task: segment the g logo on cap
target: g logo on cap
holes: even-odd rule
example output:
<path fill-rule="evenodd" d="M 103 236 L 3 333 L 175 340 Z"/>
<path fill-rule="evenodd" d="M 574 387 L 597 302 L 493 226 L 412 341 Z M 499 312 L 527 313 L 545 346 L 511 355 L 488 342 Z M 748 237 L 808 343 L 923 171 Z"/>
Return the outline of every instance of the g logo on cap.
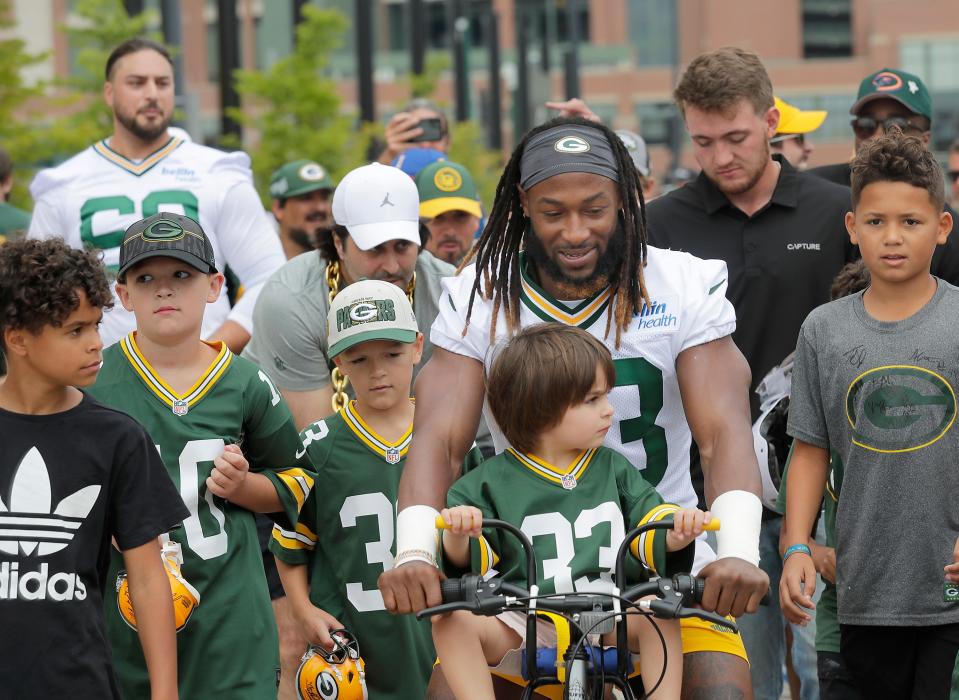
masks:
<path fill-rule="evenodd" d="M 300 168 L 297 175 L 302 179 L 308 181 L 318 181 L 324 178 L 325 172 L 321 166 L 315 163 L 307 163 Z"/>
<path fill-rule="evenodd" d="M 450 167 L 442 167 L 434 174 L 433 182 L 437 189 L 444 192 L 453 192 L 458 190 L 462 185 L 462 178 L 459 172 Z"/>
<path fill-rule="evenodd" d="M 143 231 L 142 238 L 146 241 L 161 242 L 165 242 L 182 239 L 184 235 L 184 232 L 181 226 L 172 220 L 160 219 L 152 224 Z"/>
<path fill-rule="evenodd" d="M 349 318 L 356 323 L 364 323 L 376 319 L 378 312 L 376 304 L 368 302 L 361 302 L 351 307 L 349 311 Z"/>
<path fill-rule="evenodd" d="M 558 152 L 576 154 L 586 152 L 590 150 L 590 144 L 584 139 L 577 136 L 565 136 L 556 141 L 554 145 L 554 150 Z"/>

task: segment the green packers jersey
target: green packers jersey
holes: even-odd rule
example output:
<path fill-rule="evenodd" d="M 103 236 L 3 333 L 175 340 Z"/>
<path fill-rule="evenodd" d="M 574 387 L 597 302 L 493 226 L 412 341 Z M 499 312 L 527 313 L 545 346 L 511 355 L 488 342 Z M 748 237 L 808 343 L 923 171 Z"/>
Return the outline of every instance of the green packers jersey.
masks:
<path fill-rule="evenodd" d="M 308 426 L 302 433 L 303 448 L 318 471 L 293 531 L 276 525 L 270 547 L 278 559 L 292 565 L 309 566 L 311 602 L 345 624 L 357 639 L 366 665 L 366 679 L 371 700 L 423 698 L 435 658 L 429 621 L 418 622 L 412 615 L 394 616 L 387 612 L 377 585 L 378 575 L 393 567 L 395 548 L 395 508 L 400 478 L 412 436 L 412 427 L 395 443 L 387 442 L 373 431 L 358 413 L 353 401 L 337 414 Z M 471 464 L 479 457 L 475 447 L 466 460 Z"/>
<path fill-rule="evenodd" d="M 449 506 L 466 504 L 478 507 L 486 518 L 498 518 L 518 526 L 532 541 L 537 561 L 537 576 L 540 593 L 607 592 L 612 589 L 616 553 L 627 531 L 639 524 L 668 517 L 679 508 L 664 502 L 657 492 L 623 456 L 606 447 L 583 451 L 568 467 L 560 469 L 532 455 L 517 453 L 511 447 L 455 482 L 448 495 Z M 525 555 L 519 542 L 509 533 L 488 528 L 482 538 L 471 540 L 471 569 L 485 575 L 493 568 L 513 584 L 525 585 Z M 669 575 L 676 571 L 688 571 L 693 563 L 693 546 L 668 555 L 665 548 L 665 530 L 647 532 L 632 543 L 633 554 L 654 574 Z M 633 558 L 627 558 L 631 582 L 643 575 Z"/>
<path fill-rule="evenodd" d="M 275 697 L 278 660 L 277 635 L 252 512 L 212 495 L 205 486 L 214 460 L 228 443 L 240 445 L 252 471 L 261 472 L 273 481 L 288 512 L 295 512 L 296 501 L 291 488 L 311 475 L 301 468 L 309 463 L 296 455 L 300 441 L 289 411 L 269 379 L 255 365 L 233 355 L 222 342 L 216 359 L 190 390 L 179 396 L 158 376 L 140 352 L 132 334 L 104 351 L 104 365 L 91 392 L 101 402 L 129 413 L 148 429 L 170 474 L 190 512 L 181 529 L 169 535 L 183 547 L 183 577 L 201 593 L 200 605 L 177 637 L 180 697 L 187 698 L 253 700 Z M 149 698 L 148 676 L 137 635 L 120 617 L 115 593 L 105 595 L 106 619 L 117 674 L 125 699 Z M 114 551 L 108 580 L 115 581 L 123 559 Z"/>

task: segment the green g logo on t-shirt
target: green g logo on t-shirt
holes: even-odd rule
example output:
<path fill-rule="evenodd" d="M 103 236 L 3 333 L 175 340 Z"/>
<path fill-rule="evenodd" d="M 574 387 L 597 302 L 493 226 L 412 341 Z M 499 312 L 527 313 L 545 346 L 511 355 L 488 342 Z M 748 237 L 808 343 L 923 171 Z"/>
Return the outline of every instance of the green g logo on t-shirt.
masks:
<path fill-rule="evenodd" d="M 943 376 L 924 368 L 905 365 L 895 365 L 875 368 L 860 375 L 852 382 L 847 392 L 846 403 L 847 418 L 854 430 L 853 443 L 868 450 L 886 453 L 906 452 L 921 449 L 939 440 L 952 426 L 956 419 L 957 403 L 955 391 Z"/>

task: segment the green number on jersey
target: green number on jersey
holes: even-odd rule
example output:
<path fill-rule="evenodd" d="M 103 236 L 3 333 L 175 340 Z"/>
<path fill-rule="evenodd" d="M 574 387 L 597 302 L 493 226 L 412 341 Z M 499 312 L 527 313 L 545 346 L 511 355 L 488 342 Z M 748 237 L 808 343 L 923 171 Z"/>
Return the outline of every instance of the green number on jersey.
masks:
<path fill-rule="evenodd" d="M 101 250 L 116 248 L 121 245 L 124 229 L 94 234 L 92 224 L 94 215 L 101 212 L 114 212 L 122 216 L 136 213 L 136 205 L 130 197 L 123 195 L 92 198 L 83 203 L 80 212 L 80 232 L 81 240 L 85 247 Z M 163 190 L 150 193 L 143 200 L 141 206 L 141 214 L 144 219 L 157 213 L 163 204 L 174 204 L 182 206 L 185 215 L 199 222 L 198 201 L 194 194 L 185 190 Z"/>
<path fill-rule="evenodd" d="M 622 444 L 627 444 L 641 439 L 646 455 L 646 465 L 642 472 L 644 479 L 653 486 L 657 485 L 664 475 L 668 465 L 667 443 L 665 429 L 655 423 L 656 419 L 663 407 L 663 386 L 662 371 L 643 358 L 614 359 L 616 374 L 616 386 L 637 386 L 640 394 L 640 416 L 620 421 Z"/>

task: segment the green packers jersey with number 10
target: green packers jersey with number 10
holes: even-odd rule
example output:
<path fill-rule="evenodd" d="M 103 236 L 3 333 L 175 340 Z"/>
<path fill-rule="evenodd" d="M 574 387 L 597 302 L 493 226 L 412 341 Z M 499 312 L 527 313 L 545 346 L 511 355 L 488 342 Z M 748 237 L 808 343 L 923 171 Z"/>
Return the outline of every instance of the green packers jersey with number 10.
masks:
<path fill-rule="evenodd" d="M 100 250 L 108 270 L 117 271 L 120 245 L 125 229 L 135 222 L 159 212 L 174 212 L 199 221 L 212 245 L 217 266 L 222 272 L 227 265 L 244 286 L 244 295 L 231 311 L 226 291 L 205 310 L 202 337 L 208 337 L 228 318 L 251 330 L 253 307 L 263 282 L 286 261 L 276 235 L 253 187 L 249 156 L 241 152 L 228 153 L 173 137 L 143 160 L 132 161 L 111 150 L 107 140 L 99 141 L 59 166 L 39 172 L 29 187 L 35 203 L 28 235 L 33 238 L 62 237 L 71 247 Z M 111 313 L 104 315 L 101 336 L 107 347 L 135 329 L 134 316 L 117 303 Z"/>
<path fill-rule="evenodd" d="M 628 531 L 637 525 L 670 517 L 678 507 L 667 503 L 625 458 L 606 447 L 583 451 L 571 464 L 558 468 L 532 455 L 517 453 L 511 447 L 455 482 L 448 495 L 448 505 L 472 505 L 482 510 L 484 518 L 499 518 L 519 527 L 532 541 L 537 561 L 537 581 L 542 594 L 563 593 L 612 592 L 616 554 Z M 526 586 L 526 558 L 518 539 L 500 530 L 486 529 L 483 537 L 471 540 L 471 570 L 486 575 L 493 569 L 512 583 Z M 693 564 L 693 547 L 666 554 L 664 530 L 653 530 L 643 534 L 632 543 L 633 554 L 654 574 L 665 575 L 688 570 Z M 628 581 L 637 582 L 642 575 L 633 558 L 627 558 Z M 449 576 L 458 573 L 448 568 Z"/>
<path fill-rule="evenodd" d="M 689 451 L 692 437 L 685 417 L 676 370 L 677 358 L 685 349 L 730 335 L 735 328 L 735 311 L 726 298 L 727 278 L 725 262 L 700 259 L 684 253 L 648 247 L 648 263 L 643 272 L 652 303 L 635 316 L 621 338 L 620 347 L 615 346 L 615 323 L 605 338 L 612 293 L 608 287 L 589 299 L 573 302 L 556 300 L 539 287 L 526 270 L 526 258 L 521 256 L 520 323 L 522 327 L 544 322 L 555 322 L 578 326 L 601 340 L 611 352 L 616 370 L 616 384 L 609 396 L 615 412 L 613 425 L 604 444 L 624 456 L 665 499 L 684 507 L 695 507 L 697 500 L 689 472 Z M 463 336 L 471 288 L 475 279 L 475 265 L 444 281 L 445 291 L 439 303 L 440 313 L 432 327 L 431 340 L 434 346 L 490 364 L 494 344 L 505 340 L 507 324 L 502 311 L 497 321 L 497 339 L 490 338 L 492 301 L 476 296 L 469 326 Z M 509 445 L 488 410 L 486 416 L 498 454 Z M 697 542 L 696 571 L 716 557 L 702 539 Z"/>
<path fill-rule="evenodd" d="M 99 401 L 130 414 L 147 428 L 175 485 L 191 514 L 170 537 L 180 543 L 184 559 L 182 575 L 200 594 L 200 605 L 177 636 L 180 697 L 210 700 L 258 700 L 276 696 L 277 635 L 252 512 L 210 494 L 205 484 L 214 460 L 228 443 L 240 445 L 252 471 L 266 475 L 274 483 L 288 515 L 297 512 L 296 494 L 313 475 L 306 457 L 296 458 L 300 440 L 288 409 L 266 375 L 250 362 L 235 356 L 220 342 L 218 356 L 190 391 L 177 395 L 152 369 L 130 335 L 104 352 L 104 365 L 91 392 Z M 116 593 L 105 595 L 105 612 L 116 671 L 125 699 L 149 698 L 148 676 L 136 632 L 128 626 L 118 612 Z M 122 566 L 122 556 L 113 551 L 109 582 L 114 582 Z"/>
<path fill-rule="evenodd" d="M 429 621 L 418 621 L 411 615 L 394 616 L 387 612 L 376 582 L 381 573 L 392 568 L 395 552 L 395 508 L 399 483 L 411 439 L 412 428 L 394 444 L 379 437 L 363 420 L 352 401 L 344 409 L 329 418 L 313 423 L 302 432 L 303 449 L 316 467 L 316 480 L 305 501 L 294 531 L 276 525 L 270 547 L 279 559 L 291 565 L 309 566 L 311 602 L 343 623 L 355 636 L 366 664 L 366 678 L 371 700 L 423 698 L 435 658 Z M 476 447 L 468 454 L 464 471 L 474 467 L 481 457 Z"/>

